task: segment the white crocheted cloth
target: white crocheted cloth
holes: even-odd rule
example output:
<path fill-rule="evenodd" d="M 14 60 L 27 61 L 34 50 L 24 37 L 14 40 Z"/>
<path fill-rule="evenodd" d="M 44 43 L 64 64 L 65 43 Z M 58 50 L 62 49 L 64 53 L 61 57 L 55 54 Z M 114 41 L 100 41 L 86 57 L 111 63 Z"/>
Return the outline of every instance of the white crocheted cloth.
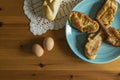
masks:
<path fill-rule="evenodd" d="M 59 11 L 55 20 L 53 21 L 49 21 L 46 19 L 42 17 L 42 5 L 44 0 L 25 0 L 24 3 L 24 11 L 27 16 L 30 20 L 30 31 L 35 35 L 40 35 L 44 33 L 48 30 L 56 30 L 60 29 L 64 27 L 68 16 L 73 7 L 80 1 L 82 0 L 63 0 L 59 9 Z"/>

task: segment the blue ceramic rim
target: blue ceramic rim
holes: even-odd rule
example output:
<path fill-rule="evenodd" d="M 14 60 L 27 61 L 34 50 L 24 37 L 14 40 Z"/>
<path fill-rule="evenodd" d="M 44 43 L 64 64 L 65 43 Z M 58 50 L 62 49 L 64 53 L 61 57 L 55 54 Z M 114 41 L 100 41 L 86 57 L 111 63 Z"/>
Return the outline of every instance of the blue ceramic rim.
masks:
<path fill-rule="evenodd" d="M 69 40 L 67 34 L 67 26 L 69 22 L 68 19 L 66 22 L 65 33 L 67 41 L 68 44 L 71 49 L 72 49 L 73 53 L 75 53 L 75 55 L 78 55 L 76 56 L 87 62 L 95 64 L 103 64 L 112 62 L 118 59 L 119 57 L 120 59 L 120 55 L 112 59 L 105 62 L 94 62 L 91 60 L 86 60 L 76 53 L 76 52 L 72 47 L 69 42 Z M 72 10 L 73 12 L 75 9 L 76 8 L 81 4 L 82 4 L 86 1 L 90 1 L 88 0 L 83 0 L 77 4 Z M 120 4 L 120 0 L 115 0 L 119 3 L 117 4 Z"/>
<path fill-rule="evenodd" d="M 103 64 L 112 62 L 118 59 L 120 56 L 118 56 L 112 59 L 105 62 L 92 62 L 94 61 L 87 59 L 89 60 L 86 60 L 83 58 L 78 54 L 77 53 L 70 44 L 69 41 L 67 34 L 67 30 L 66 32 L 67 29 L 65 27 L 66 38 L 69 46 L 72 50 L 74 54 L 75 52 L 75 55 L 78 55 L 76 56 L 87 62 L 97 64 Z M 67 22 L 68 24 L 68 21 Z"/>

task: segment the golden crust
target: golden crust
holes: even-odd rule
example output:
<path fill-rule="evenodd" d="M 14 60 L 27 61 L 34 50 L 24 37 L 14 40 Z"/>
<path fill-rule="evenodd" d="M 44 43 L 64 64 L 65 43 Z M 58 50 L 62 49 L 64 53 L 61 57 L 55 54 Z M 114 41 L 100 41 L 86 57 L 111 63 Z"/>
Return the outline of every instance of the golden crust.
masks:
<path fill-rule="evenodd" d="M 90 34 L 88 38 L 88 41 L 85 46 L 85 56 L 89 59 L 91 60 L 96 58 L 96 57 L 98 53 L 99 47 L 101 46 L 102 40 L 102 36 L 101 38 L 100 34 L 94 35 L 96 34 Z"/>
<path fill-rule="evenodd" d="M 70 16 L 69 17 L 69 22 L 70 22 L 72 26 L 76 28 L 82 32 L 94 32 L 98 31 L 99 27 L 98 23 L 90 18 L 90 17 L 83 13 L 79 12 L 71 12 Z"/>
<path fill-rule="evenodd" d="M 120 30 L 117 29 L 109 26 L 109 27 L 104 26 L 104 25 L 99 19 L 98 21 L 102 28 L 101 35 L 102 33 L 101 37 L 102 35 L 102 39 L 103 37 L 105 41 L 114 46 L 120 47 Z"/>
<path fill-rule="evenodd" d="M 114 19 L 114 17 L 117 11 L 118 5 L 116 1 L 117 0 L 106 0 L 105 4 L 103 6 L 99 12 L 98 11 L 97 18 L 99 20 L 101 20 L 104 25 L 110 25 Z"/>
<path fill-rule="evenodd" d="M 106 41 L 110 44 L 114 46 L 120 47 L 120 30 L 118 30 L 114 28 L 110 27 L 109 29 L 108 27 L 108 31 L 110 35 L 107 37 Z"/>

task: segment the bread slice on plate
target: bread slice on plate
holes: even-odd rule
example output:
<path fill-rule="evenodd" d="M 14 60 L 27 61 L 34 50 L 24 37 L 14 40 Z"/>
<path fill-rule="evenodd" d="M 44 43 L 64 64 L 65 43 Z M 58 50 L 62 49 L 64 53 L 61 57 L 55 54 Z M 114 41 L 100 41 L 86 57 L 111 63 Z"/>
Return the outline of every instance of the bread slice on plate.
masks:
<path fill-rule="evenodd" d="M 117 11 L 118 6 L 118 2 L 117 4 L 116 0 L 105 0 L 105 2 L 101 9 L 100 10 L 97 15 L 97 19 L 103 21 L 101 22 L 105 25 L 111 25 L 114 19 L 114 17 Z"/>
<path fill-rule="evenodd" d="M 107 30 L 110 35 L 108 37 L 107 35 L 106 42 L 107 42 L 112 45 L 118 47 L 120 47 L 120 30 L 113 28 L 114 27 L 109 27 Z"/>
<path fill-rule="evenodd" d="M 96 34 L 90 34 L 88 38 L 88 41 L 85 45 L 85 55 L 88 59 L 92 60 L 95 59 L 98 53 L 98 51 L 102 43 L 102 36 L 101 38 L 100 33 Z"/>
<path fill-rule="evenodd" d="M 98 31 L 99 27 L 98 23 L 94 20 L 92 19 L 87 15 L 83 13 L 74 11 L 72 12 L 71 12 L 69 17 L 69 21 L 71 25 L 79 30 L 79 31 L 84 32 L 88 32 L 89 33 Z"/>

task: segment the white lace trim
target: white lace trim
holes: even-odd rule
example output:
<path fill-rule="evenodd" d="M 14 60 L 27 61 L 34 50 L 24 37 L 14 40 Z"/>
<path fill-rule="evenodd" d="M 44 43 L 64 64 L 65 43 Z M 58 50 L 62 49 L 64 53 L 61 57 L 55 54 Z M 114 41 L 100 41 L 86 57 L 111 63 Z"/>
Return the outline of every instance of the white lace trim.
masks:
<path fill-rule="evenodd" d="M 48 30 L 56 30 L 60 29 L 64 27 L 68 16 L 73 7 L 80 1 L 82 0 L 63 0 L 60 7 L 59 11 L 55 20 L 53 21 L 49 21 L 46 19 L 42 17 L 42 8 L 43 0 L 25 0 L 24 3 L 24 7 L 23 7 L 25 15 L 27 15 L 27 16 L 30 20 L 31 21 L 30 24 L 30 31 L 35 35 L 40 35 L 44 33 Z"/>

